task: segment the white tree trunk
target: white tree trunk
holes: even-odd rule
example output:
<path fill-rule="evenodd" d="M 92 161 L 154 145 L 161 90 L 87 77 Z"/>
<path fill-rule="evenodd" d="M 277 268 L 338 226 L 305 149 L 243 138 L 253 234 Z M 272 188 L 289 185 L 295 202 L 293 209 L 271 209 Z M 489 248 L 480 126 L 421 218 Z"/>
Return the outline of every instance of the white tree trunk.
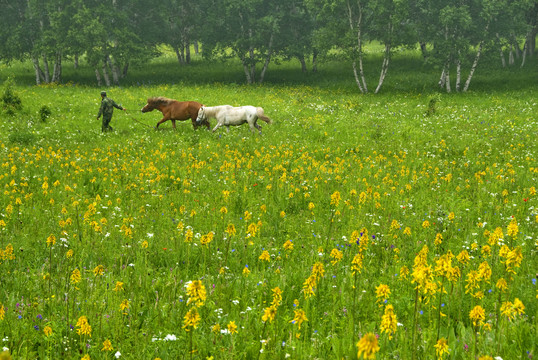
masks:
<path fill-rule="evenodd" d="M 262 83 L 264 79 L 265 73 L 267 69 L 271 59 L 273 48 L 272 50 L 273 42 L 273 33 L 271 33 L 271 34 L 268 47 L 268 53 L 264 64 L 260 75 L 259 83 Z"/>
<path fill-rule="evenodd" d="M 253 83 L 253 81 L 249 68 L 247 61 L 247 59 L 245 55 L 240 55 L 241 63 L 242 61 L 244 71 L 248 85 Z"/>
<path fill-rule="evenodd" d="M 43 79 L 45 83 L 50 83 L 50 74 L 48 62 L 46 57 L 47 56 L 43 54 L 43 69 L 44 79 Z"/>
<path fill-rule="evenodd" d="M 472 78 L 477 66 L 480 57 L 484 42 L 482 41 L 479 46 L 473 63 L 466 81 L 462 92 L 466 92 L 468 89 Z M 503 58 L 503 63 L 504 61 L 504 55 Z"/>
<path fill-rule="evenodd" d="M 445 73 L 446 71 L 446 67 L 444 67 L 441 74 L 438 84 L 441 88 L 444 88 L 446 79 Z"/>
<path fill-rule="evenodd" d="M 56 52 L 56 56 L 53 73 L 52 82 L 55 83 L 59 83 L 61 82 L 62 62 L 62 56 L 60 51 Z"/>
<path fill-rule="evenodd" d="M 379 92 L 382 85 L 386 76 L 388 70 L 390 58 L 390 54 L 391 46 L 390 44 L 386 44 L 385 47 L 385 53 L 381 70 L 380 77 L 377 88 L 376 87 L 375 94 Z"/>
<path fill-rule="evenodd" d="M 527 33 L 525 44 L 523 49 L 522 62 L 520 67 L 522 68 L 525 65 L 526 57 L 528 51 L 529 39 L 531 31 L 529 33 Z"/>
<path fill-rule="evenodd" d="M 456 62 L 456 92 L 458 92 L 460 91 L 461 75 L 461 61 L 459 58 Z"/>
<path fill-rule="evenodd" d="M 445 81 L 446 89 L 447 93 L 451 93 L 450 76 L 449 70 L 448 67 L 445 73 Z"/>
<path fill-rule="evenodd" d="M 105 84 L 108 88 L 110 85 L 110 80 L 107 71 L 107 65 L 106 58 L 103 62 L 102 67 L 103 77 L 105 81 Z"/>
<path fill-rule="evenodd" d="M 356 60 L 353 59 L 352 64 L 355 79 L 361 93 L 368 93 L 367 85 L 365 80 L 364 73 L 362 57 L 362 35 L 361 31 L 362 27 L 362 6 L 360 0 L 357 0 L 358 9 L 359 12 L 357 22 L 358 23 L 354 24 L 353 17 L 352 9 L 349 0 L 347 0 L 348 19 L 349 21 L 350 29 L 357 34 L 357 49 L 359 64 L 359 72 L 357 72 Z"/>
<path fill-rule="evenodd" d="M 102 85 L 102 83 L 100 73 L 98 69 L 99 68 L 95 68 L 95 73 L 97 81 L 97 84 L 100 88 Z"/>
<path fill-rule="evenodd" d="M 34 68 L 36 81 L 36 85 L 40 85 L 41 84 L 41 80 L 44 76 L 42 71 L 40 67 L 38 58 L 32 56 L 32 60 Z"/>
<path fill-rule="evenodd" d="M 365 92 L 361 84 L 361 82 L 359 76 L 357 72 L 356 61 L 353 61 L 352 64 L 354 75 L 356 82 L 360 92 L 362 93 L 366 93 Z"/>

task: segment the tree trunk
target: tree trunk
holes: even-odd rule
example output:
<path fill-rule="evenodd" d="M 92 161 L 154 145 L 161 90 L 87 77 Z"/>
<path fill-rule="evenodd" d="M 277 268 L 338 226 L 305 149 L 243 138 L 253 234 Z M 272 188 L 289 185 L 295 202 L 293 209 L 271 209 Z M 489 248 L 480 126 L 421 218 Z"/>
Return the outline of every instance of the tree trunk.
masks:
<path fill-rule="evenodd" d="M 448 60 L 444 67 L 439 81 L 439 84 L 441 88 L 446 88 L 446 90 L 449 94 L 451 91 L 450 79 L 449 72 L 449 65 Z"/>
<path fill-rule="evenodd" d="M 389 39 L 385 44 L 385 48 L 383 61 L 379 80 L 378 85 L 374 93 L 377 94 L 380 90 L 386 76 L 388 70 L 391 52 L 391 42 L 393 30 L 392 24 L 389 22 L 387 30 L 388 38 Z"/>
<path fill-rule="evenodd" d="M 313 49 L 312 64 L 312 72 L 317 72 L 317 62 L 318 52 L 316 48 Z"/>
<path fill-rule="evenodd" d="M 519 44 L 515 35 L 513 33 L 512 36 L 512 42 L 514 49 L 516 58 L 519 59 L 521 54 L 521 50 L 519 46 Z"/>
<path fill-rule="evenodd" d="M 510 67 L 511 66 L 515 63 L 514 62 L 513 45 L 511 44 L 510 43 L 509 59 L 508 63 L 509 63 Z"/>
<path fill-rule="evenodd" d="M 242 62 L 247 82 L 247 84 L 252 84 L 253 82 L 253 80 L 250 73 L 249 68 L 246 57 L 245 55 L 240 55 L 241 62 Z"/>
<path fill-rule="evenodd" d="M 183 59 L 179 50 L 178 46 L 174 45 L 173 44 L 173 48 L 176 54 L 177 59 L 180 65 L 183 64 Z"/>
<path fill-rule="evenodd" d="M 256 67 L 254 50 L 253 46 L 251 45 L 250 44 L 249 52 L 249 56 L 251 61 L 250 63 L 250 67 L 251 83 L 254 83 L 255 81 L 255 65 Z M 249 42 L 252 44 L 252 37 L 253 39 L 252 32 L 252 28 L 249 28 Z"/>
<path fill-rule="evenodd" d="M 500 37 L 498 33 L 496 33 L 497 43 L 498 43 L 501 60 L 502 67 L 505 68 L 506 66 L 506 60 L 504 54 L 502 45 Z"/>
<path fill-rule="evenodd" d="M 359 66 L 359 73 L 357 73 L 356 61 L 353 59 L 352 65 L 355 78 L 357 84 L 361 93 L 368 93 L 367 85 L 365 80 L 364 73 L 362 57 L 362 32 L 361 34 L 362 26 L 362 7 L 359 0 L 358 3 L 359 14 L 356 25 L 355 23 L 354 25 L 351 6 L 349 0 L 346 2 L 347 6 L 349 23 L 351 30 L 357 34 L 357 45 L 356 49 L 358 54 Z"/>
<path fill-rule="evenodd" d="M 113 81 L 114 85 L 118 86 L 119 84 L 119 76 L 120 76 L 118 67 L 115 62 L 114 60 L 109 57 L 107 57 L 107 60 L 110 67 L 112 73 Z"/>
<path fill-rule="evenodd" d="M 421 41 L 419 44 L 420 44 L 420 47 L 422 55 L 424 60 L 427 60 L 427 54 L 426 43 Z"/>
<path fill-rule="evenodd" d="M 522 60 L 520 67 L 521 67 L 522 69 L 525 64 L 527 51 L 527 40 L 526 42 L 523 49 Z"/>
<path fill-rule="evenodd" d="M 95 68 L 95 73 L 97 81 L 97 84 L 100 88 L 102 85 L 102 83 L 100 73 L 98 69 L 99 68 Z"/>
<path fill-rule="evenodd" d="M 444 88 L 445 84 L 446 78 L 445 74 L 446 70 L 444 67 L 443 70 L 439 80 L 438 85 L 442 88 Z"/>
<path fill-rule="evenodd" d="M 305 73 L 307 72 L 307 68 L 305 60 L 305 58 L 304 54 L 301 54 L 297 55 L 298 60 L 300 61 L 301 67 L 302 72 Z"/>
<path fill-rule="evenodd" d="M 129 66 L 129 62 L 126 62 L 124 66 L 123 67 L 122 73 L 121 76 L 122 78 L 126 77 L 128 70 Z"/>
<path fill-rule="evenodd" d="M 186 64 L 190 64 L 191 60 L 190 43 L 189 37 L 188 34 L 185 37 L 185 62 Z"/>
<path fill-rule="evenodd" d="M 378 85 L 375 91 L 376 95 L 380 90 L 386 76 L 388 70 L 390 58 L 391 49 L 391 45 L 392 44 L 389 43 L 385 44 L 385 50 L 383 62 L 379 80 Z"/>
<path fill-rule="evenodd" d="M 43 59 L 43 67 L 44 79 L 43 79 L 45 83 L 50 83 L 50 74 L 48 62 L 45 54 L 42 55 Z"/>
<path fill-rule="evenodd" d="M 194 41 L 193 44 L 195 55 L 197 55 L 198 57 L 199 53 L 199 46 L 198 41 Z"/>
<path fill-rule="evenodd" d="M 355 79 L 360 92 L 363 93 L 365 93 L 365 91 L 362 86 L 361 83 L 359 76 L 357 72 L 356 62 L 355 59 L 352 63 L 352 66 Z"/>
<path fill-rule="evenodd" d="M 102 67 L 103 77 L 105 81 L 105 85 L 108 87 L 110 87 L 110 79 L 107 72 L 107 64 L 106 57 L 103 62 Z"/>
<path fill-rule="evenodd" d="M 39 59 L 33 56 L 32 55 L 32 60 L 34 68 L 36 81 L 36 85 L 40 85 L 41 83 L 41 79 L 45 77 L 44 76 L 42 69 L 40 67 L 39 63 Z"/>
<path fill-rule="evenodd" d="M 265 73 L 267 69 L 271 59 L 273 48 L 272 50 L 273 42 L 273 33 L 271 33 L 271 34 L 268 47 L 268 51 L 265 62 L 262 69 L 259 80 L 259 83 L 262 83 L 264 79 Z"/>
<path fill-rule="evenodd" d="M 74 68 L 77 69 L 79 68 L 79 55 L 77 54 L 75 54 L 74 61 Z"/>
<path fill-rule="evenodd" d="M 456 62 L 456 92 L 460 92 L 460 91 L 461 85 L 460 87 L 461 81 L 461 60 L 458 58 Z"/>
<path fill-rule="evenodd" d="M 56 56 L 53 73 L 52 82 L 55 83 L 59 83 L 61 82 L 62 62 L 62 58 L 61 51 L 57 51 Z"/>
<path fill-rule="evenodd" d="M 446 92 L 452 92 L 452 89 L 450 87 L 450 72 L 448 68 L 448 66 L 445 73 L 445 80 Z"/>
<path fill-rule="evenodd" d="M 473 63 L 466 81 L 462 92 L 466 92 L 468 89 L 475 70 L 477 66 L 481 53 L 483 47 L 484 41 L 481 41 L 480 43 Z M 502 57 L 504 63 L 504 54 Z"/>

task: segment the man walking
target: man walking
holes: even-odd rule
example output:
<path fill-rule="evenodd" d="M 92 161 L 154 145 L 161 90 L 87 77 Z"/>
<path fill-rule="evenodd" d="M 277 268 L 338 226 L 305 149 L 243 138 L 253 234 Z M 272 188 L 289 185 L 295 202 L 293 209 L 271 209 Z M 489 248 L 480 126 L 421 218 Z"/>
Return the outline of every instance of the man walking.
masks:
<path fill-rule="evenodd" d="M 111 121 L 113 113 L 113 108 L 115 107 L 121 110 L 126 111 L 126 109 L 115 103 L 115 101 L 107 97 L 105 91 L 102 91 L 101 94 L 102 99 L 100 108 L 97 117 L 98 120 L 102 116 L 102 132 L 113 131 L 113 128 L 109 125 Z"/>

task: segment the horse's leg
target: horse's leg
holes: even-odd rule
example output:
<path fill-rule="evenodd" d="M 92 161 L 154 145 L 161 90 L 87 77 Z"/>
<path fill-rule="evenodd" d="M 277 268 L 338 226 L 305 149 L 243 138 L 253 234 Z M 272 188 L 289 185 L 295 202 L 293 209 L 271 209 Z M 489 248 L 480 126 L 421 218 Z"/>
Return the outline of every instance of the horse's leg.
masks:
<path fill-rule="evenodd" d="M 250 122 L 250 121 L 248 122 L 251 132 L 255 133 L 253 132 L 255 132 L 256 123 L 254 122 Z"/>
<path fill-rule="evenodd" d="M 167 117 L 163 117 L 163 119 L 159 121 L 155 127 L 155 129 L 158 129 L 159 125 L 168 120 L 170 119 Z M 174 129 L 175 127 L 175 121 L 174 123 Z"/>
<path fill-rule="evenodd" d="M 175 119 L 171 119 L 174 131 L 175 129 L 176 131 L 176 120 Z"/>
<path fill-rule="evenodd" d="M 212 132 L 215 132 L 218 128 L 222 126 L 222 122 L 218 121 L 220 122 L 217 122 L 216 126 L 213 128 Z"/>
<path fill-rule="evenodd" d="M 257 124 L 257 122 L 255 122 L 254 125 L 256 128 L 257 129 L 258 129 L 260 136 L 262 133 L 262 129 L 261 125 Z"/>

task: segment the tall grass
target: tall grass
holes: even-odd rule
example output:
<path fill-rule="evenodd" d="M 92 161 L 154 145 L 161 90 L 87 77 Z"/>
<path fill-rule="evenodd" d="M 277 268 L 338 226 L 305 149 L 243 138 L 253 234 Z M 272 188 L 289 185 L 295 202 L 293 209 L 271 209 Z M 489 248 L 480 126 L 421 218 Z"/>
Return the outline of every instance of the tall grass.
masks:
<path fill-rule="evenodd" d="M 537 265 L 536 154 L 536 88 L 526 80 L 525 70 L 492 70 L 477 76 L 469 94 L 447 94 L 435 92 L 436 70 L 395 54 L 394 70 L 380 95 L 358 95 L 347 63 L 335 60 L 320 66 L 320 72 L 303 74 L 293 61 L 271 67 L 264 85 L 244 86 L 239 64 L 198 61 L 184 68 L 167 58 L 131 71 L 120 87 L 108 89 L 109 96 L 129 110 L 113 114 L 114 133 L 101 134 L 97 115 L 100 89 L 93 86 L 91 69 L 65 67 L 65 85 L 32 86 L 33 74 L 27 62 L 0 68 L 1 79 L 13 74 L 24 108 L 13 116 L 1 115 L 0 151 L 2 156 L 0 215 L 0 311 L 1 343 L 14 358 L 107 358 L 150 359 L 355 358 L 378 346 L 377 359 L 472 359 L 488 355 L 508 360 L 536 356 Z M 275 123 L 263 127 L 263 135 L 251 134 L 246 126 L 216 132 L 194 131 L 190 122 L 181 122 L 175 132 L 167 122 L 159 132 L 152 129 L 162 114 L 139 112 L 147 97 L 159 95 L 209 104 L 260 105 Z M 51 115 L 42 122 L 39 109 L 48 108 Z M 385 317 L 391 304 L 396 318 Z"/>

